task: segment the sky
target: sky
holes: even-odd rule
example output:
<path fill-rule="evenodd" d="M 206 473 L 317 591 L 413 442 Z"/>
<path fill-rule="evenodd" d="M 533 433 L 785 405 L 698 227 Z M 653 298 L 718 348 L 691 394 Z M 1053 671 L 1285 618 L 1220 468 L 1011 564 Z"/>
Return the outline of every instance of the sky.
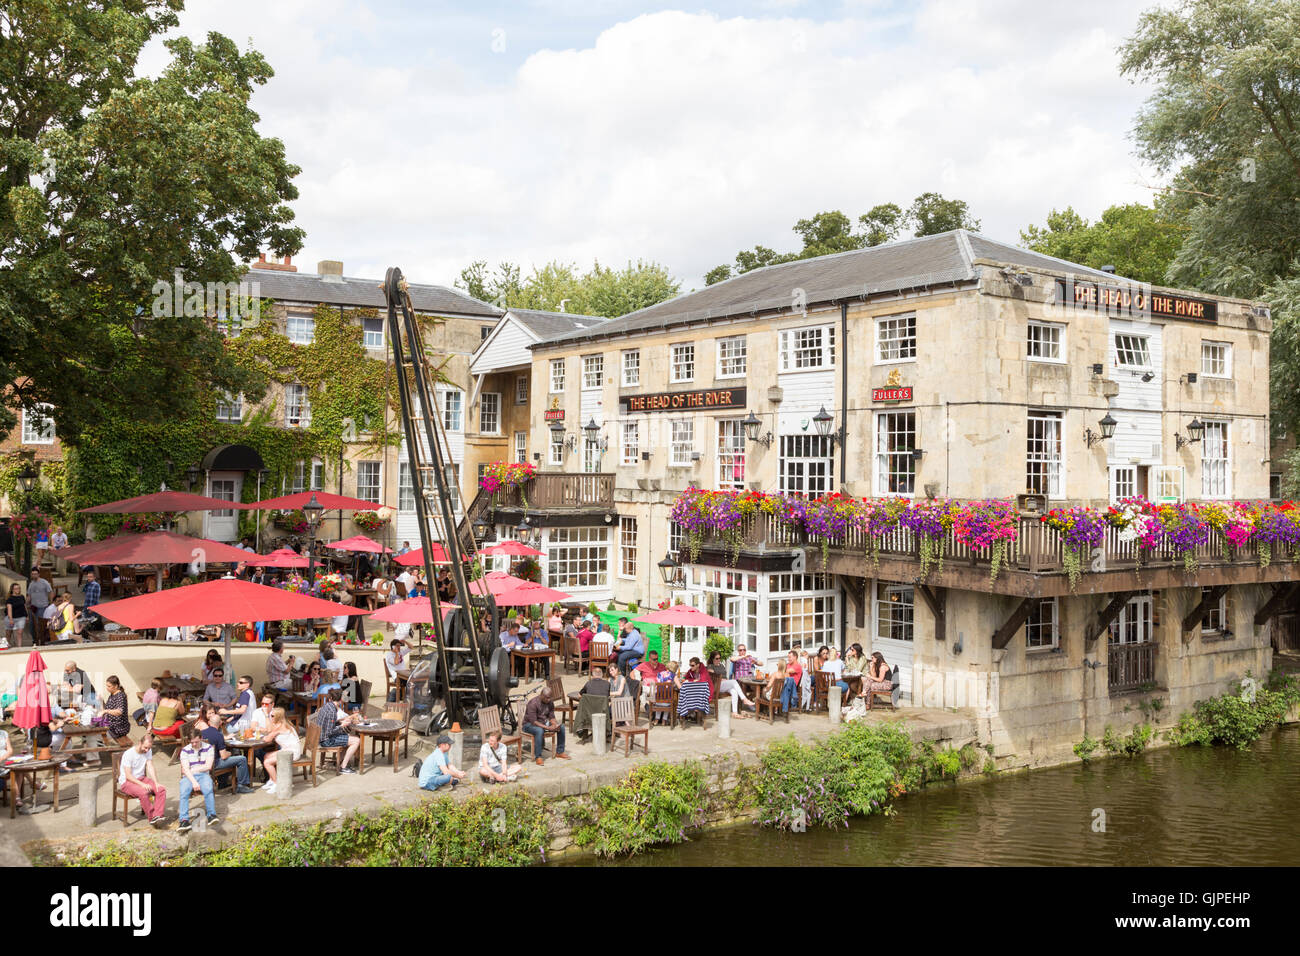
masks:
<path fill-rule="evenodd" d="M 1111 204 L 1150 201 L 1157 176 L 1137 159 L 1129 131 L 1149 91 L 1118 74 L 1118 50 L 1150 2 L 1094 0 L 1084 8 L 1057 0 L 835 0 L 759 0 L 703 6 L 610 0 L 478 0 L 188 0 L 178 32 L 201 40 L 212 29 L 264 54 L 277 75 L 253 96 L 262 134 L 283 139 L 289 160 L 301 167 L 294 213 L 308 237 L 294 264 L 310 272 L 321 259 L 342 259 L 347 275 L 380 277 L 395 264 L 413 281 L 449 285 L 475 259 L 521 262 L 524 273 L 551 260 L 618 266 L 639 259 L 659 261 L 688 289 L 703 287 L 703 273 L 757 243 L 783 251 L 798 248 L 793 222 L 832 208 L 856 217 L 880 202 L 908 203 L 926 190 L 965 200 L 986 235 L 1015 243 L 1024 227 L 1069 204 L 1091 221 Z M 160 71 L 168 53 L 155 41 L 140 60 L 142 73 Z"/>

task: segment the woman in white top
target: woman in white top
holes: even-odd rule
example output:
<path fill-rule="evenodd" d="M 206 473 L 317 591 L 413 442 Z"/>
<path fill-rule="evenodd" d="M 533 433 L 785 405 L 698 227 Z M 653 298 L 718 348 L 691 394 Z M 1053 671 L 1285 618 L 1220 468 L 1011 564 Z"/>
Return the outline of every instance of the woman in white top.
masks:
<path fill-rule="evenodd" d="M 394 585 L 392 581 L 380 575 L 376 575 L 372 582 L 372 587 L 376 592 L 376 601 L 379 607 L 387 606 L 391 602 L 394 592 Z"/>
<path fill-rule="evenodd" d="M 284 708 L 278 707 L 272 711 L 269 726 L 262 740 L 268 744 L 274 743 L 278 749 L 266 754 L 264 765 L 268 780 L 262 789 L 272 791 L 276 788 L 277 756 L 279 751 L 289 751 L 295 760 L 301 756 L 301 743 L 296 730 L 287 719 Z"/>
<path fill-rule="evenodd" d="M 841 688 L 842 700 L 849 694 L 849 684 L 843 679 L 844 667 L 844 662 L 840 657 L 838 650 L 832 647 L 828 651 L 828 657 L 821 669 L 831 675 L 831 681 Z"/>
<path fill-rule="evenodd" d="M 492 730 L 480 750 L 479 772 L 482 779 L 494 783 L 513 783 L 522 769 L 522 764 L 509 764 L 507 747 L 501 742 L 501 730 Z"/>

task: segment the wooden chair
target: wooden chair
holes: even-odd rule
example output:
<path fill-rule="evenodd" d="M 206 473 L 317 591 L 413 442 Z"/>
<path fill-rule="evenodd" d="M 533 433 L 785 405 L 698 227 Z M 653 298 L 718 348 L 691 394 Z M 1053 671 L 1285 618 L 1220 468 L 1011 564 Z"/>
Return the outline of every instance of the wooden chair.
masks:
<path fill-rule="evenodd" d="M 676 707 L 677 689 L 675 684 L 671 682 L 661 682 L 654 685 L 654 695 L 650 703 L 649 716 L 652 725 L 656 716 L 661 713 L 669 715 L 669 727 L 675 726 L 677 721 Z"/>
<path fill-rule="evenodd" d="M 522 733 L 506 735 L 502 729 L 499 706 L 494 705 L 487 707 L 479 708 L 477 712 L 478 721 L 482 738 L 485 742 L 492 731 L 501 732 L 501 741 L 508 749 L 512 746 L 516 747 L 518 761 L 522 764 Z"/>
<path fill-rule="evenodd" d="M 291 764 L 291 770 L 302 769 L 304 780 L 308 779 L 309 770 L 313 786 L 316 786 L 316 758 L 315 753 L 319 749 L 320 729 L 319 725 L 308 723 L 304 745 L 299 757 L 293 760 Z M 274 759 L 274 751 L 268 756 Z"/>
<path fill-rule="evenodd" d="M 304 748 L 304 755 L 312 758 L 311 774 L 313 787 L 317 786 L 317 773 L 324 765 L 324 760 L 327 756 L 332 757 L 336 770 L 341 769 L 341 757 L 346 751 L 346 746 L 337 746 L 327 747 L 320 744 L 321 734 L 321 726 L 313 722 L 309 722 Z"/>
<path fill-rule="evenodd" d="M 113 754 L 111 787 L 112 791 L 112 802 L 110 818 L 115 819 L 117 815 L 117 808 L 119 797 L 122 801 L 122 818 L 123 826 L 129 826 L 129 808 L 131 801 L 138 799 L 121 790 L 119 785 L 122 755 L 125 751 L 120 751 Z M 147 819 L 142 809 L 142 820 Z"/>
<path fill-rule="evenodd" d="M 587 658 L 587 672 L 589 677 L 593 667 L 599 665 L 607 669 L 611 659 L 612 641 L 598 641 L 594 640 L 590 643 Z"/>
<path fill-rule="evenodd" d="M 363 679 L 360 683 L 360 710 L 364 715 L 370 697 L 372 686 L 372 681 Z"/>
<path fill-rule="evenodd" d="M 898 667 L 896 664 L 888 673 L 888 678 L 892 686 L 888 689 L 864 689 L 864 694 L 867 699 L 867 709 L 874 709 L 874 702 L 877 697 L 882 697 L 891 710 L 896 710 L 893 698 L 893 690 L 899 680 Z M 871 682 L 868 675 L 863 675 L 864 688 L 869 687 Z"/>
<path fill-rule="evenodd" d="M 566 715 L 570 731 L 572 730 L 576 708 L 569 700 L 563 689 L 562 677 L 552 677 L 547 680 L 547 685 L 550 689 L 552 702 L 556 713 L 563 724 L 566 720 Z"/>
<path fill-rule="evenodd" d="M 780 711 L 780 688 L 777 681 L 784 681 L 780 678 L 774 677 L 771 681 L 757 690 L 755 701 L 755 716 L 761 718 L 766 710 L 770 724 L 774 722 L 776 716 Z M 787 723 L 789 723 L 789 716 L 788 711 L 784 716 Z"/>
<path fill-rule="evenodd" d="M 576 635 L 567 635 L 564 640 L 565 651 L 564 660 L 564 666 L 567 673 L 571 663 L 575 671 L 581 675 L 585 666 L 589 672 L 589 649 L 586 653 L 580 649 L 580 645 Z"/>
<path fill-rule="evenodd" d="M 649 726 L 639 724 L 633 714 L 633 702 L 631 698 L 625 697 L 618 697 L 611 702 L 612 716 L 612 731 L 615 742 L 621 736 L 625 741 L 625 757 L 629 755 L 633 739 L 638 735 L 642 736 L 644 750 L 648 755 L 648 746 Z"/>
<path fill-rule="evenodd" d="M 819 671 L 814 672 L 813 692 L 811 710 L 816 711 L 828 711 L 829 688 L 831 684 L 832 674 L 827 671 Z"/>
<path fill-rule="evenodd" d="M 526 704 L 523 700 L 515 704 L 516 725 L 520 728 L 520 737 L 522 742 L 527 744 L 533 757 L 537 758 L 541 756 L 535 749 L 535 739 L 532 734 L 523 731 L 523 715 Z M 558 729 L 556 730 L 543 730 L 543 750 L 545 749 L 547 740 L 556 741 L 552 745 L 553 753 L 558 747 Z"/>

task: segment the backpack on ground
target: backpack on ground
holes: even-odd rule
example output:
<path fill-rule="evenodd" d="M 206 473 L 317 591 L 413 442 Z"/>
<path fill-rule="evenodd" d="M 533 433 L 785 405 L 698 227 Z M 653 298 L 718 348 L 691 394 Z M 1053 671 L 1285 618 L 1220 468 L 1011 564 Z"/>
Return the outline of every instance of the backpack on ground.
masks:
<path fill-rule="evenodd" d="M 422 760 L 417 758 L 414 762 L 411 772 L 411 776 L 418 779 L 422 763 Z"/>

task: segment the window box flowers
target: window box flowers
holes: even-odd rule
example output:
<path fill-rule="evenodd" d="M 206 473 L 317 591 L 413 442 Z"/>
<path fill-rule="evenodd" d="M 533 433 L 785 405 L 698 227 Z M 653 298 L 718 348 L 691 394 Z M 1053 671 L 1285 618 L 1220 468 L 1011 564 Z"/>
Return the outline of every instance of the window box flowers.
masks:
<path fill-rule="evenodd" d="M 367 533 L 374 533 L 389 525 L 389 519 L 374 511 L 355 511 L 352 520 L 355 525 Z"/>
<path fill-rule="evenodd" d="M 480 489 L 492 495 L 493 507 L 499 505 L 500 495 L 503 490 L 519 489 L 521 501 L 526 515 L 528 508 L 528 503 L 524 489 L 525 485 L 535 477 L 536 469 L 534 465 L 527 463 L 497 461 L 487 465 L 479 480 Z"/>

